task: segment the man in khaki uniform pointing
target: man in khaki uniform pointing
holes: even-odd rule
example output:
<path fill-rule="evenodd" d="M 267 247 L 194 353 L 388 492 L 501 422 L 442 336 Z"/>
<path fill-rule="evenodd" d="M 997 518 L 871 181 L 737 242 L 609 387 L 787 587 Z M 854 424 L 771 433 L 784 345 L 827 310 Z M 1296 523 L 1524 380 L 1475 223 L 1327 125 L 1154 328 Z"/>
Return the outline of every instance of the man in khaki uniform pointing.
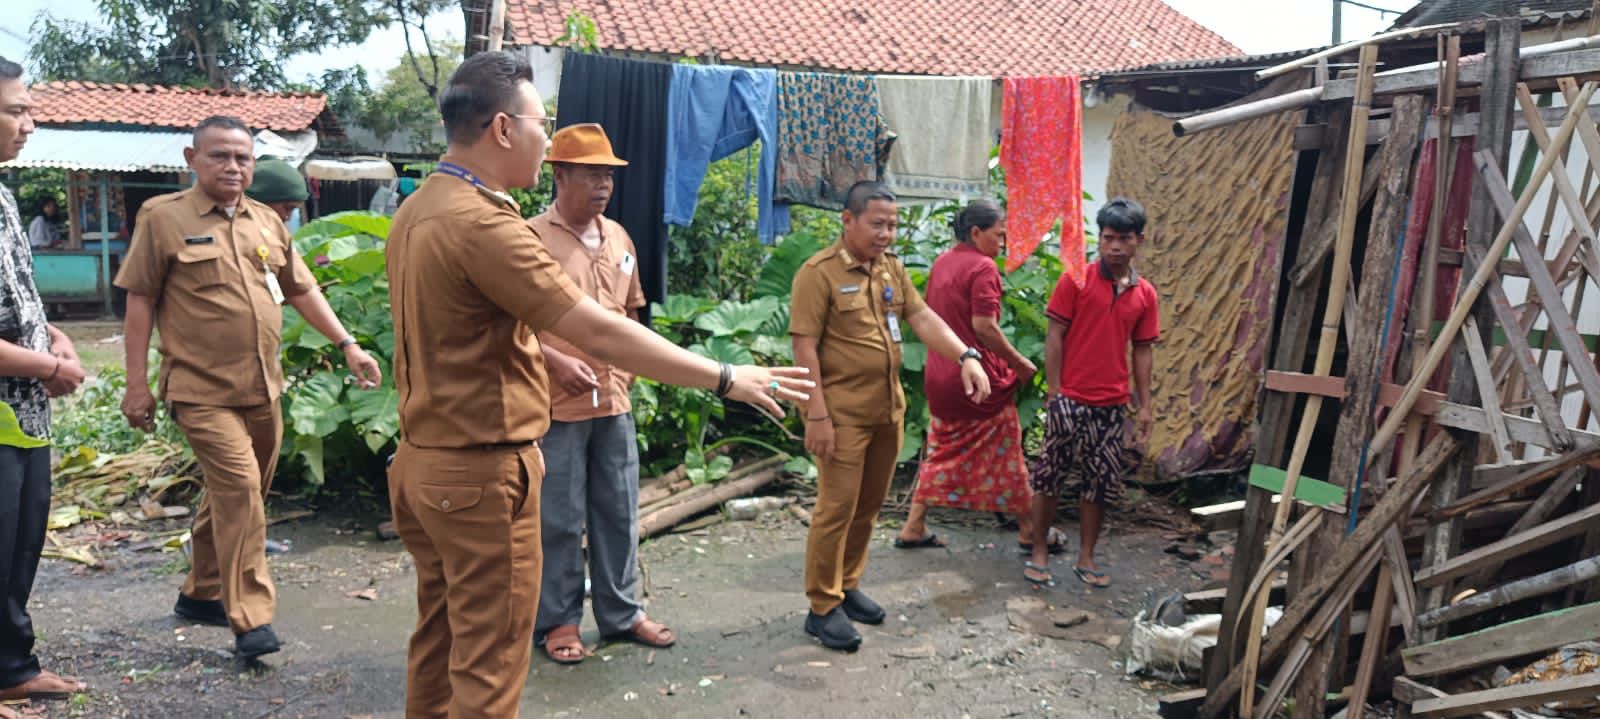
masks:
<path fill-rule="evenodd" d="M 159 324 L 162 358 L 159 392 L 192 448 L 203 474 L 205 494 L 193 524 L 191 568 L 174 610 L 187 620 L 232 628 L 236 653 L 245 659 L 280 650 L 272 625 L 276 597 L 265 559 L 266 525 L 264 502 L 278 458 L 283 428 L 279 400 L 284 383 L 280 357 L 281 303 L 289 303 L 319 332 L 337 344 L 362 387 L 376 387 L 381 380 L 380 368 L 339 322 L 294 246 L 284 224 L 270 207 L 244 196 L 254 170 L 251 134 L 238 119 L 218 116 L 200 122 L 184 155 L 197 179 L 194 188 L 148 200 L 140 210 L 136 230 L 115 283 L 128 291 L 125 329 L 128 384 L 122 408 L 130 425 L 147 431 L 154 426 L 155 399 L 144 381 L 152 326 Z"/>
<path fill-rule="evenodd" d="M 550 425 L 550 388 L 538 333 L 551 332 L 600 362 L 669 383 L 701 388 L 781 414 L 778 400 L 804 401 L 811 386 L 802 368 L 730 367 L 684 351 L 639 324 L 582 295 L 521 215 L 506 188 L 534 186 L 549 140 L 546 115 L 525 56 L 496 50 L 473 55 L 455 71 L 439 98 L 449 148 L 434 172 L 397 212 L 386 250 L 395 337 L 395 376 L 400 395 L 401 444 L 390 470 L 390 494 L 396 530 L 416 561 L 418 618 L 408 652 L 406 715 L 409 719 L 515 718 L 529 666 L 541 575 L 540 488 L 545 469 L 539 443 Z"/>

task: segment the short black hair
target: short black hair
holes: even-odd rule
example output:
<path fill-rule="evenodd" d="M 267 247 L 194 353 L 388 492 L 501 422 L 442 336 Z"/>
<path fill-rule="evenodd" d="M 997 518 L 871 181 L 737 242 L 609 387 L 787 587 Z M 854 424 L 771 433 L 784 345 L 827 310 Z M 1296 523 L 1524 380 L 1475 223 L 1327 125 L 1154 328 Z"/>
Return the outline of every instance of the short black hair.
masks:
<path fill-rule="evenodd" d="M 533 83 L 533 69 L 524 54 L 508 51 L 486 51 L 472 55 L 458 67 L 439 96 L 438 104 L 445 128 L 447 141 L 453 144 L 469 144 L 479 139 L 488 123 L 498 113 L 514 113 L 521 82 Z"/>
<path fill-rule="evenodd" d="M 871 201 L 876 200 L 881 200 L 893 203 L 897 202 L 897 198 L 884 183 L 876 181 L 863 181 L 855 182 L 846 193 L 845 210 L 857 216 L 866 211 Z"/>
<path fill-rule="evenodd" d="M 971 243 L 971 233 L 973 229 L 987 230 L 995 226 L 1003 216 L 1003 212 L 995 201 L 987 199 L 978 199 L 970 203 L 958 213 L 952 221 L 952 226 L 955 232 L 957 241 L 963 243 Z"/>
<path fill-rule="evenodd" d="M 1097 225 L 1103 230 L 1107 228 L 1120 232 L 1143 234 L 1147 220 L 1144 208 L 1136 201 L 1123 197 L 1118 197 L 1111 200 L 1099 210 L 1096 217 Z"/>
<path fill-rule="evenodd" d="M 23 69 L 21 65 L 8 59 L 0 55 L 0 80 L 13 80 L 20 79 L 23 74 Z"/>
<path fill-rule="evenodd" d="M 202 133 L 209 129 L 235 130 L 245 132 L 248 136 L 250 133 L 249 129 L 238 117 L 222 115 L 214 115 L 205 118 L 196 125 L 192 137 L 193 143 L 197 148 L 199 138 Z"/>

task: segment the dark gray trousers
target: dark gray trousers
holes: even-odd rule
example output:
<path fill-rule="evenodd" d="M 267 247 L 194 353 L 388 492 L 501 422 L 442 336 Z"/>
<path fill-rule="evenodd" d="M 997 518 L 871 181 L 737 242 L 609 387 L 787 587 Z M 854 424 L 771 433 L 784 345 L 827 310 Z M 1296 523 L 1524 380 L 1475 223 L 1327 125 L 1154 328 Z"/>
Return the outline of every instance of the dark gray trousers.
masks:
<path fill-rule="evenodd" d="M 554 422 L 541 444 L 547 466 L 540 497 L 543 564 L 541 591 L 535 634 L 536 642 L 557 625 L 580 624 L 583 613 L 585 567 L 582 538 L 588 530 L 588 573 L 593 611 L 602 636 L 627 632 L 644 615 L 637 595 L 638 496 L 639 470 L 634 422 L 630 413 L 574 423 Z"/>

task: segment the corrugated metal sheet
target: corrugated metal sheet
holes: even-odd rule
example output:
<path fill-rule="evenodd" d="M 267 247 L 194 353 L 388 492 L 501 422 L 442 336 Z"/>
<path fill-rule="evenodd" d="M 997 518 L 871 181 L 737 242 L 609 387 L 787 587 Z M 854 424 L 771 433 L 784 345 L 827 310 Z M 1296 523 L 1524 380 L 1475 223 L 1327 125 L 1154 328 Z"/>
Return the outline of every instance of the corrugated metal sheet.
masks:
<path fill-rule="evenodd" d="M 187 170 L 182 151 L 190 144 L 191 133 L 168 131 L 120 131 L 40 128 L 29 137 L 18 158 L 0 167 L 21 167 L 54 168 L 81 171 L 130 172 L 141 171 L 178 172 Z"/>

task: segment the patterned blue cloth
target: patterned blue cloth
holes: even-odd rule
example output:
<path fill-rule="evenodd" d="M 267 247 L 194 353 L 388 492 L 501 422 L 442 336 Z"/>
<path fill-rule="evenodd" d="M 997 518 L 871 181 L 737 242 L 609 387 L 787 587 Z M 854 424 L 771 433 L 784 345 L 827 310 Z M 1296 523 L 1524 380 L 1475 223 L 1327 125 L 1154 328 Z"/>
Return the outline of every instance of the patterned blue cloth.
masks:
<path fill-rule="evenodd" d="M 777 234 L 773 218 L 773 192 L 777 147 L 777 73 L 773 70 L 675 64 L 668 104 L 665 185 L 665 223 L 688 227 L 692 222 L 699 191 L 709 164 L 759 141 L 761 145 L 757 172 L 758 234 L 762 242 L 771 243 Z"/>
<path fill-rule="evenodd" d="M 778 75 L 778 150 L 775 197 L 778 203 L 801 204 L 832 210 L 842 209 L 850 186 L 861 180 L 880 180 L 895 137 L 883 117 L 875 76 L 781 71 Z"/>

